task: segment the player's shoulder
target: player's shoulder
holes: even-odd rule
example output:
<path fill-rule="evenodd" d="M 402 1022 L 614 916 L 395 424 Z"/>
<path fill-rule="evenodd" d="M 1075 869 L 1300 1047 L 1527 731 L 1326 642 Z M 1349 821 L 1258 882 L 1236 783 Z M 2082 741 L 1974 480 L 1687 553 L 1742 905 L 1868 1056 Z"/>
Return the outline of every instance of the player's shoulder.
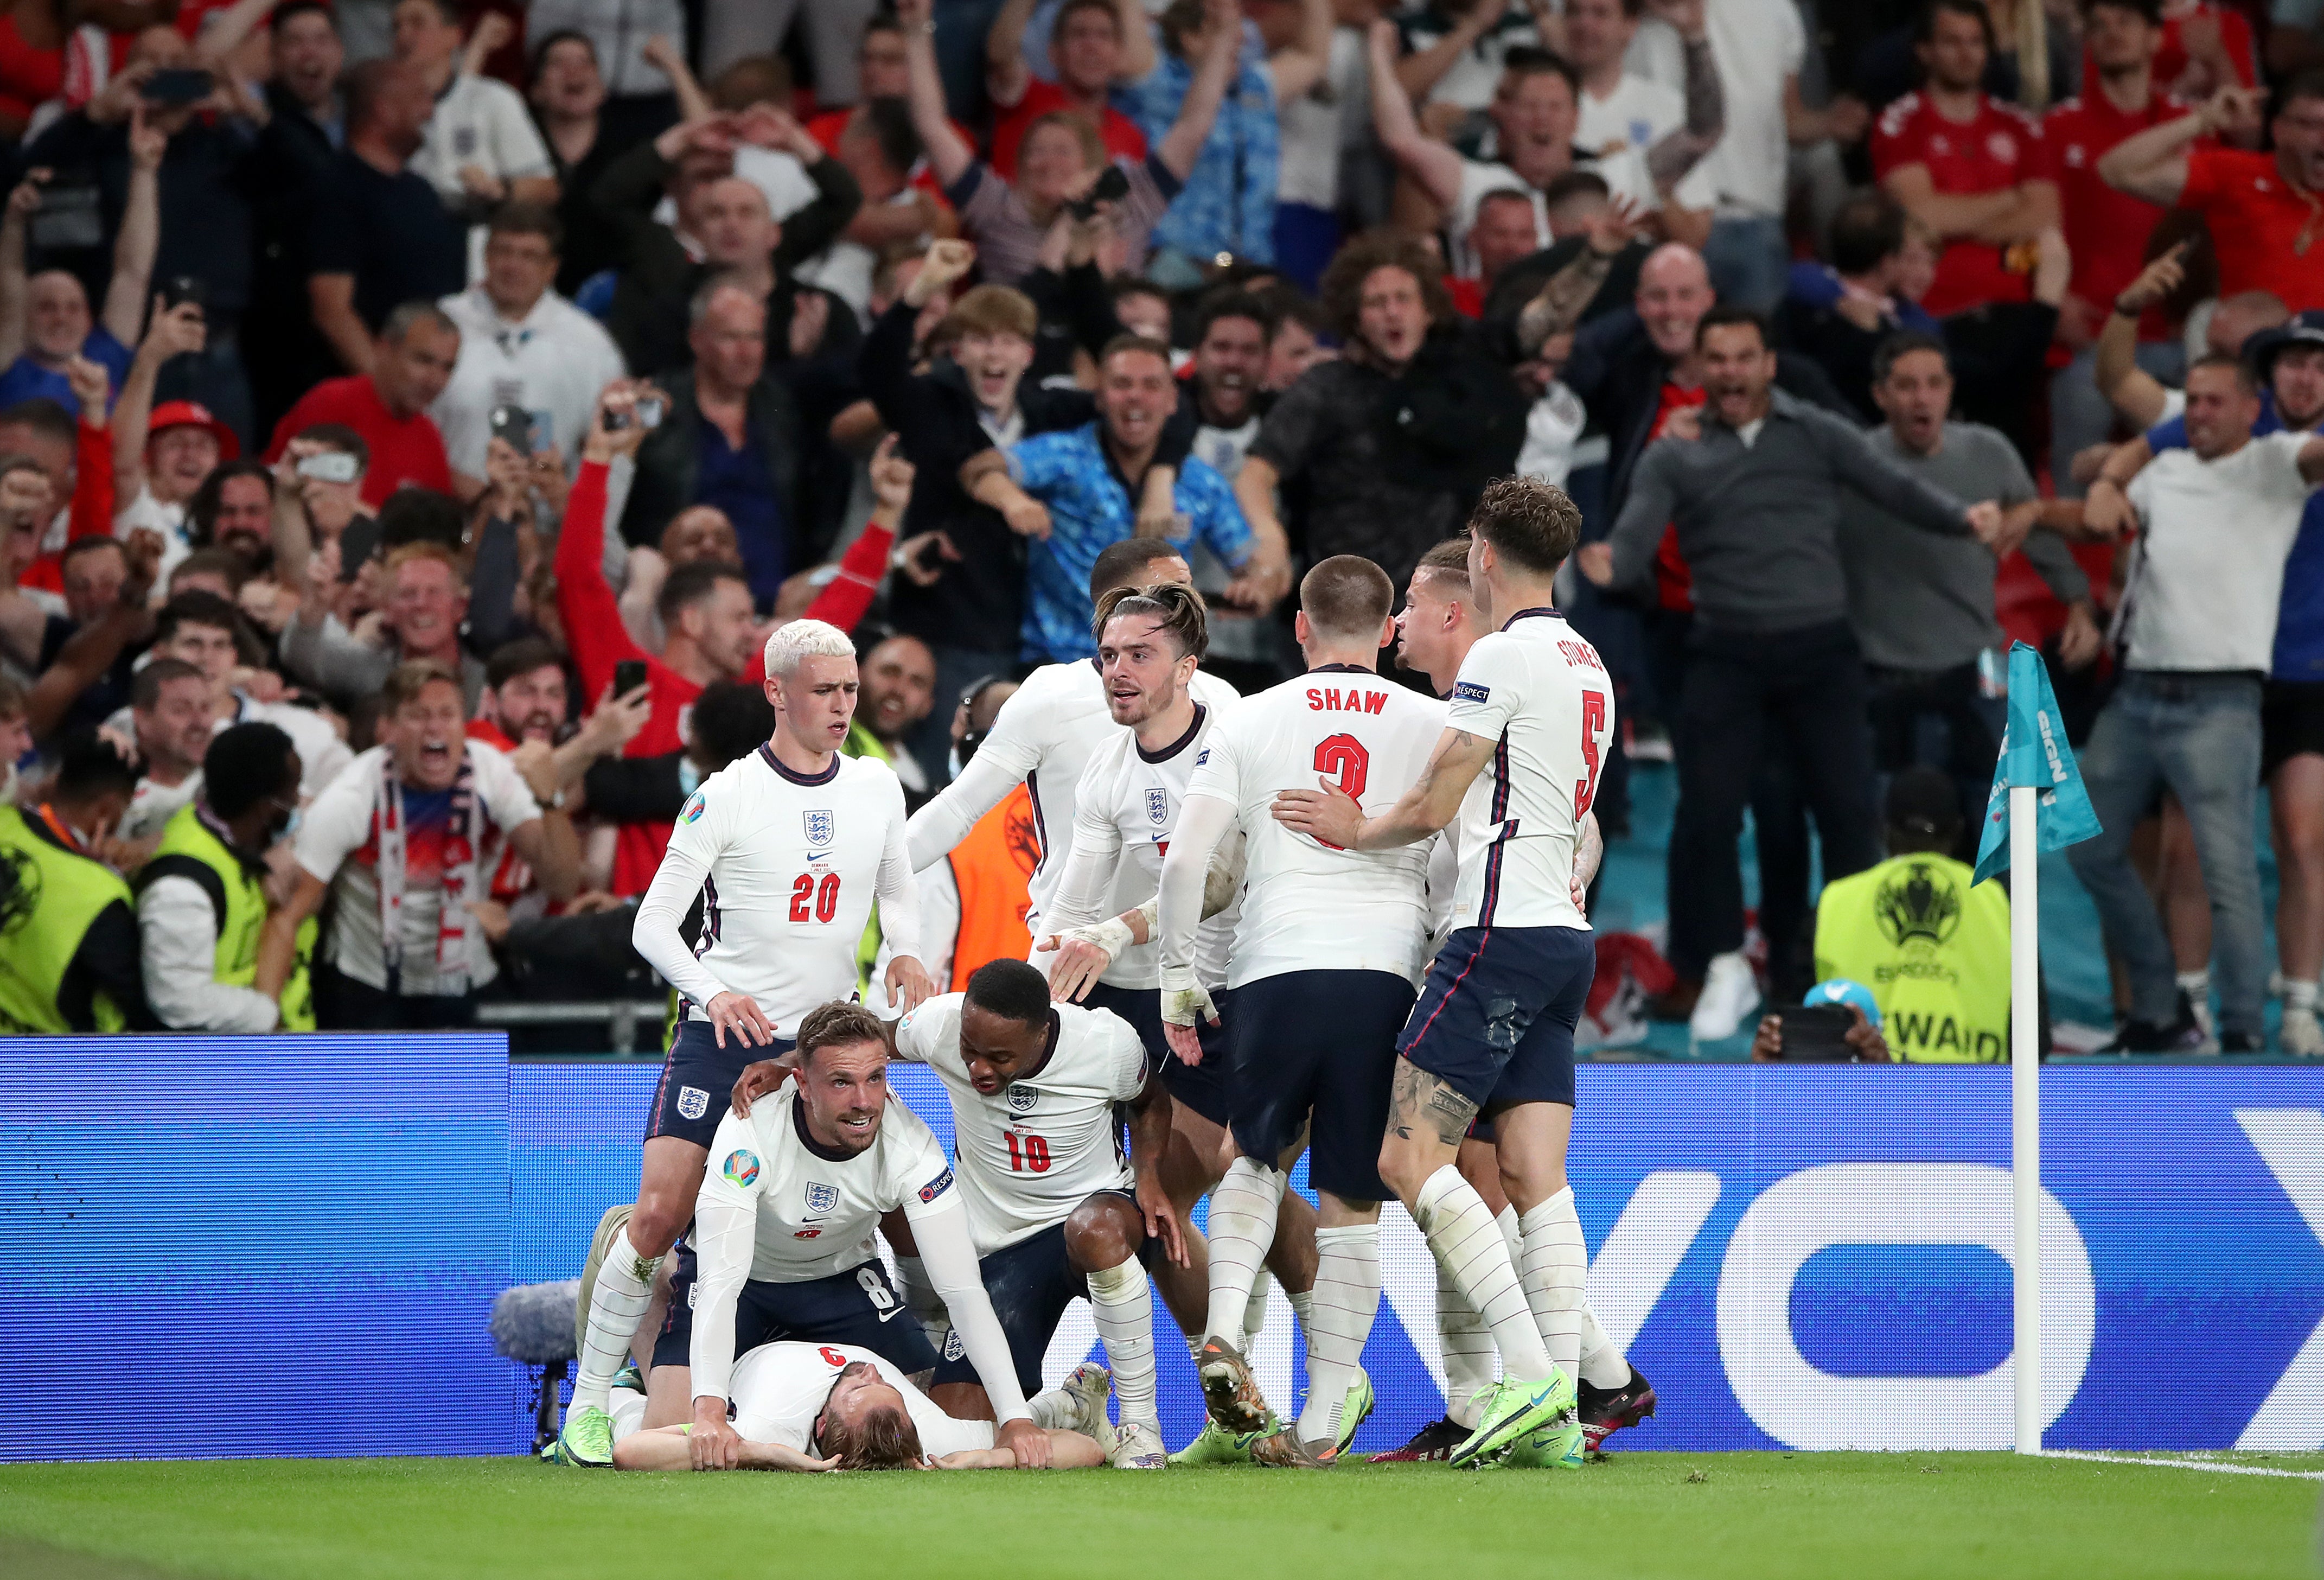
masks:
<path fill-rule="evenodd" d="M 897 1024 L 896 1039 L 899 1049 L 910 1057 L 923 1060 L 951 1044 L 955 1035 L 964 995 L 957 992 L 931 997 L 903 1016 Z"/>
<path fill-rule="evenodd" d="M 730 808 L 770 791 L 775 782 L 754 751 L 705 777 L 682 806 L 677 821 L 681 827 L 696 823 L 715 811 Z"/>
<path fill-rule="evenodd" d="M 853 756 L 842 753 L 836 756 L 834 772 L 829 783 L 854 789 L 901 784 L 891 764 L 882 757 L 871 754 Z M 802 782 L 802 788 L 812 788 L 811 782 Z"/>
<path fill-rule="evenodd" d="M 1028 701 L 1036 707 L 1054 699 L 1102 695 L 1102 684 L 1095 665 L 1086 659 L 1043 665 L 1029 672 L 1003 708 L 1024 706 Z"/>
<path fill-rule="evenodd" d="M 1877 124 L 1877 135 L 1891 138 L 1902 136 L 1914 121 L 1920 115 L 1927 102 L 1916 89 L 1899 96 L 1884 109 Z"/>
<path fill-rule="evenodd" d="M 933 1132 L 923 1119 L 907 1104 L 890 1092 L 883 1105 L 879 1144 L 898 1153 L 907 1160 L 917 1157 L 920 1149 L 935 1145 Z"/>
<path fill-rule="evenodd" d="M 1213 674 L 1198 669 L 1190 685 L 1190 693 L 1197 702 L 1213 709 L 1231 710 L 1239 703 L 1245 700 L 1243 694 L 1229 682 Z"/>

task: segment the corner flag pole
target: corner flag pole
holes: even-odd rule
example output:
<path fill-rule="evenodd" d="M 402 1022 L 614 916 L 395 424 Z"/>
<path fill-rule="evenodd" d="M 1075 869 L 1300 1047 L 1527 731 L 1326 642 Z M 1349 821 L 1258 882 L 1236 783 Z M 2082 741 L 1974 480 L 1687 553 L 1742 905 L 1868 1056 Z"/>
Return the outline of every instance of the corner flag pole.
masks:
<path fill-rule="evenodd" d="M 2011 899 L 2012 1181 L 2015 1236 L 2014 1274 L 2015 1447 L 2019 1454 L 2039 1455 L 2043 1430 L 2041 1344 L 2040 1160 L 2038 991 L 2039 987 L 2037 787 L 2015 784 L 2009 788 Z"/>

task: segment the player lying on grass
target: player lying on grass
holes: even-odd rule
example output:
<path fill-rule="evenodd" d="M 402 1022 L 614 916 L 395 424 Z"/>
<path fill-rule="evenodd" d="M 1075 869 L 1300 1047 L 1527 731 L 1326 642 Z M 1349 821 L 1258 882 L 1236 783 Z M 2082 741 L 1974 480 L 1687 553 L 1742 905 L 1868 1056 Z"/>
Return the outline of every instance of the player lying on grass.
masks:
<path fill-rule="evenodd" d="M 1013 1449 L 997 1445 L 993 1422 L 958 1419 L 945 1414 L 889 1360 L 860 1346 L 781 1342 L 760 1345 L 734 1363 L 730 1380 L 733 1421 L 706 1464 L 688 1424 L 644 1428 L 645 1395 L 623 1388 L 615 1394 L 613 1464 L 620 1470 L 655 1471 L 744 1469 L 786 1471 L 1013 1468 L 1022 1461 Z M 1091 1367 L 1074 1428 L 1046 1431 L 1047 1462 L 1052 1468 L 1085 1468 L 1103 1465 L 1106 1457 L 1092 1432 L 1105 1426 L 1106 1376 L 1102 1369 Z"/>
<path fill-rule="evenodd" d="M 1011 1349 L 1019 1385 L 1028 1397 L 1039 1391 L 1042 1363 L 1061 1317 L 1076 1297 L 1090 1299 L 1121 1399 L 1120 1436 L 1103 1438 L 1115 1466 L 1159 1470 L 1167 1461 L 1157 1418 L 1148 1263 L 1157 1252 L 1183 1268 L 1188 1253 L 1158 1169 L 1171 1132 L 1171 1101 L 1131 1027 L 1106 1011 L 1051 1004 L 1047 981 L 1028 963 L 1000 959 L 979 967 L 964 991 L 927 1001 L 893 1027 L 895 1056 L 927 1065 L 945 1083 L 955 1120 L 957 1173 L 982 1281 Z M 967 1359 L 949 1345 L 932 1382 L 931 1395 L 954 1416 L 989 1414 L 991 1408 Z M 779 1063 L 769 1060 L 747 1068 L 731 1095 L 734 1113 L 744 1113 L 781 1079 Z M 1127 1108 L 1132 1149 L 1125 1159 L 1117 1138 L 1116 1104 Z"/>
<path fill-rule="evenodd" d="M 1030 1468 L 1047 1463 L 1048 1442 L 1031 1418 L 1003 1333 L 978 1274 L 967 1215 L 939 1143 L 907 1105 L 887 1100 L 888 1031 L 860 1004 L 825 1003 L 800 1021 L 793 1080 L 748 1114 L 730 1112 L 720 1123 L 695 1215 L 697 1268 L 688 1350 L 694 1404 L 693 1460 L 706 1469 L 729 1454 L 735 1435 L 727 1421 L 731 1371 L 735 1352 L 785 1338 L 816 1344 L 858 1344 L 895 1363 L 899 1375 L 934 1372 L 937 1356 L 893 1291 L 872 1239 L 881 1215 L 900 1206 L 908 1217 L 928 1277 L 1000 1421 L 996 1440 Z M 682 1309 L 674 1287 L 670 1310 Z"/>

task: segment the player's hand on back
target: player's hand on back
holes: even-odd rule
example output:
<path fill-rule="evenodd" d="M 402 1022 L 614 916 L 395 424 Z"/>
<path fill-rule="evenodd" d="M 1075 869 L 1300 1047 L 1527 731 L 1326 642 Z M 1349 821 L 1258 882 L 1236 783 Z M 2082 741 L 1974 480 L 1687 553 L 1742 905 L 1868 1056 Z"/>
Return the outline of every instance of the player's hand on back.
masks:
<path fill-rule="evenodd" d="M 918 960 L 911 956 L 897 956 L 891 959 L 884 978 L 890 1002 L 902 1014 L 908 1014 L 934 993 L 933 984 Z"/>
<path fill-rule="evenodd" d="M 1324 787 L 1318 790 L 1283 790 L 1277 793 L 1269 811 L 1277 822 L 1337 849 L 1354 848 L 1365 819 L 1360 805 L 1327 779 L 1318 781 Z"/>
<path fill-rule="evenodd" d="M 736 1082 L 730 1097 L 730 1108 L 738 1116 L 747 1117 L 752 1104 L 760 1098 L 777 1091 L 792 1072 L 791 1067 L 783 1059 L 765 1059 L 752 1062 L 744 1067 Z"/>
<path fill-rule="evenodd" d="M 1017 1468 L 1047 1468 L 1051 1462 L 1051 1447 L 1047 1434 L 1028 1418 L 1020 1417 L 1001 1424 L 996 1434 L 996 1447 L 1008 1449 L 1014 1455 Z"/>
<path fill-rule="evenodd" d="M 726 1400 L 706 1397 L 696 1400 L 694 1422 L 688 1437 L 692 1468 L 696 1471 L 717 1471 L 734 1469 L 740 1462 L 742 1439 L 726 1418 Z"/>
<path fill-rule="evenodd" d="M 1056 958 L 1049 969 L 1052 1001 L 1080 1003 L 1112 962 L 1112 952 L 1088 935 L 1092 929 L 1073 929 L 1065 933 L 1046 935 L 1037 943 L 1036 953 L 1056 953 Z"/>
<path fill-rule="evenodd" d="M 730 1031 L 742 1046 L 769 1046 L 775 1039 L 774 1027 L 752 998 L 728 990 L 715 995 L 704 1009 L 713 1026 L 717 1047 L 725 1048 Z"/>

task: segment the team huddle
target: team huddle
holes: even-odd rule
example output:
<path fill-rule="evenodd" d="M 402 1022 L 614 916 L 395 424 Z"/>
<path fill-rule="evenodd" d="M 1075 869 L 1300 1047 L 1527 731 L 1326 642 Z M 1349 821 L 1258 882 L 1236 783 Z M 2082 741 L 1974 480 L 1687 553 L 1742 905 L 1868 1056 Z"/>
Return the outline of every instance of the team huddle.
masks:
<path fill-rule="evenodd" d="M 1397 1198 L 1426 1237 L 1438 1268 L 1447 1415 L 1388 1458 L 1480 1466 L 1578 1467 L 1607 1435 L 1654 1412 L 1655 1396 L 1589 1313 L 1586 1249 L 1563 1166 L 1574 1109 L 1573 1036 L 1594 964 L 1583 898 L 1600 854 L 1591 806 L 1615 715 L 1604 666 L 1552 605 L 1552 583 L 1580 528 L 1573 504 L 1553 485 L 1511 478 L 1485 491 L 1468 533 L 1425 558 L 1404 597 L 1369 559 L 1335 556 L 1306 573 L 1295 626 L 1307 672 L 1247 699 L 1202 670 L 1207 619 L 1185 562 L 1160 539 L 1130 539 L 1102 552 L 1091 576 L 1098 657 L 1029 675 L 951 786 L 908 821 L 900 786 L 884 763 L 840 756 L 857 692 L 852 644 L 832 626 L 795 621 L 767 642 L 773 739 L 703 782 L 687 804 L 636 922 L 637 947 L 679 993 L 679 1017 L 648 1123 L 637 1201 L 608 1211 L 589 1255 L 578 1372 L 556 1458 L 628 1469 L 1333 1465 L 1374 1404 L 1360 1360 L 1380 1300 L 1379 1206 Z M 1041 845 L 1029 894 L 1032 960 L 991 959 L 938 996 L 921 961 L 915 882 L 1021 783 Z M 1160 1437 L 1151 1300 L 1157 1290 L 1189 1344 L 1209 1422 L 1174 1455 Z M 1281 1285 L 1305 1335 L 1308 1391 L 1296 1414 L 1277 1415 L 1248 1363 L 1274 1283 Z M 954 1155 L 885 1084 L 891 1058 L 927 1065 L 951 1103 Z M 1045 1389 L 1043 1363 L 1072 1301 L 1087 1298 L 1106 1356 Z M 858 946 L 875 906 L 887 963 L 872 992 L 898 1019 L 854 1002 Z M 1376 672 L 1387 646 L 1437 698 Z M 1304 1150 L 1318 1205 L 1286 1187 Z"/>

